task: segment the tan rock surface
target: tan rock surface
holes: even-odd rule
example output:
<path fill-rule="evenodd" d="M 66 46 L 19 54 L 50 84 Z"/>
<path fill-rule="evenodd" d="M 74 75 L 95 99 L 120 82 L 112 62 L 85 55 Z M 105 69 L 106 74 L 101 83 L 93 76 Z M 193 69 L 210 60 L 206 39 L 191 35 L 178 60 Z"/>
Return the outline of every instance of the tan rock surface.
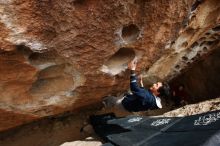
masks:
<path fill-rule="evenodd" d="M 67 1 L 53 0 L 55 1 L 17 0 L 0 1 L 0 21 L 1 39 L 0 43 L 1 47 L 0 56 L 0 109 L 17 114 L 27 115 L 28 119 L 52 115 L 66 111 L 79 109 L 94 104 L 99 103 L 102 97 L 111 93 L 116 93 L 124 91 L 128 88 L 128 75 L 125 71 L 127 62 L 137 56 L 140 63 L 138 67 L 138 71 L 147 69 L 158 59 L 165 53 L 164 46 L 169 39 L 175 38 L 183 20 L 188 11 L 188 7 L 192 4 L 191 0 L 187 1 L 143 1 L 135 0 L 123 1 L 79 0 Z M 10 119 L 5 119 L 5 123 L 11 123 Z M 9 124 L 5 128 L 14 126 Z"/>
<path fill-rule="evenodd" d="M 216 99 L 209 100 L 201 102 L 194 104 L 190 104 L 182 107 L 175 110 L 170 111 L 164 114 L 163 115 L 167 117 L 171 117 L 186 116 L 199 114 L 211 111 L 220 110 L 220 98 L 216 98 Z"/>
<path fill-rule="evenodd" d="M 59 146 L 100 146 L 103 144 L 99 141 L 98 141 L 95 139 L 91 137 L 89 137 L 84 140 L 71 142 L 67 142 Z"/>
<path fill-rule="evenodd" d="M 79 111 L 83 108 L 100 103 L 103 96 L 110 94 L 116 94 L 127 90 L 129 85 L 128 81 L 129 77 L 126 68 L 126 63 L 135 56 L 138 58 L 139 63 L 137 68 L 137 72 L 146 72 L 147 79 L 146 84 L 152 82 L 156 79 L 169 80 L 179 74 L 183 68 L 188 65 L 186 61 L 181 61 L 184 56 L 191 60 L 202 49 L 206 52 L 212 51 L 218 47 L 219 43 L 215 40 L 219 40 L 219 5 L 218 0 L 205 0 L 196 10 L 196 12 L 189 15 L 193 0 L 167 1 L 153 1 L 132 0 L 124 1 L 120 0 L 116 1 L 110 0 L 106 1 L 98 0 L 67 0 L 63 1 L 57 0 L 50 1 L 50 0 L 39 1 L 35 0 L 6 0 L 0 2 L 0 88 L 0 108 L 3 114 L 22 115 L 23 118 L 6 118 L 1 120 L 0 129 L 4 130 L 29 121 L 46 116 L 53 115 L 69 111 Z M 188 26 L 183 28 L 183 22 L 187 20 Z M 206 43 L 214 37 L 214 44 Z M 210 33 L 203 41 L 202 38 L 206 33 Z M 209 46 L 204 49 L 203 45 Z"/>

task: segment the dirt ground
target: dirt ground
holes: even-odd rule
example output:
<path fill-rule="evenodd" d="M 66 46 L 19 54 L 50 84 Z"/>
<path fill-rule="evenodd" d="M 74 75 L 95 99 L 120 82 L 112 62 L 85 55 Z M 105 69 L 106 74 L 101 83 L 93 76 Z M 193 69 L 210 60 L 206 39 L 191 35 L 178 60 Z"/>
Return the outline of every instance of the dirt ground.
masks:
<path fill-rule="evenodd" d="M 117 111 L 101 108 L 103 109 L 96 110 L 91 110 L 83 111 L 79 113 L 75 114 L 68 114 L 60 116 L 54 117 L 50 117 L 21 126 L 11 130 L 0 133 L 0 145 L 3 146 L 53 146 L 97 146 L 102 145 L 103 141 L 95 134 L 92 127 L 89 123 L 88 118 L 89 120 L 89 115 L 94 114 L 101 114 L 111 112 L 116 112 L 116 116 L 126 116 L 126 113 L 121 113 Z M 171 111 L 169 111 L 171 107 L 164 108 L 164 111 L 152 111 L 136 113 L 131 114 L 150 116 L 148 115 L 157 115 L 169 117 L 185 116 L 197 114 L 216 110 L 220 110 L 220 97 L 215 99 L 209 100 L 193 104 L 190 104 Z M 159 114 L 164 112 L 164 114 Z"/>

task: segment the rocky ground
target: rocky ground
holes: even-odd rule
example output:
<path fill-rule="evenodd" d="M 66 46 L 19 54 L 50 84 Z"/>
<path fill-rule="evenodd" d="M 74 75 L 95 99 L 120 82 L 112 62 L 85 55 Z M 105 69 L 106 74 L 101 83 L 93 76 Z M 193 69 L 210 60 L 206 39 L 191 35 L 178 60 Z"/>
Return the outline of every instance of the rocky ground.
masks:
<path fill-rule="evenodd" d="M 101 141 L 96 138 L 98 137 L 89 137 L 84 140 L 80 140 L 72 142 L 67 142 L 59 146 L 101 146 L 102 144 L 102 142 Z"/>
<path fill-rule="evenodd" d="M 167 117 L 173 117 L 186 116 L 198 114 L 207 112 L 211 111 L 220 110 L 220 97 L 214 99 L 208 100 L 193 104 L 186 105 L 182 107 L 178 108 L 168 112 L 164 113 L 162 116 Z M 83 131 L 91 134 L 91 137 L 89 137 L 84 140 L 69 142 L 63 144 L 60 146 L 98 146 L 102 145 L 102 142 L 97 136 L 90 125 L 86 125 Z M 142 113 L 137 113 L 140 114 Z M 146 113 L 149 114 L 151 113 Z M 135 114 L 137 114 L 136 112 Z M 146 114 L 145 112 L 144 114 Z M 160 114 L 159 116 L 161 116 Z"/>
<path fill-rule="evenodd" d="M 85 146 L 97 146 L 102 145 L 103 141 L 96 135 L 92 127 L 89 123 L 89 116 L 93 114 L 97 115 L 111 112 L 115 112 L 117 116 L 126 116 L 126 114 L 118 112 L 119 111 L 106 109 L 101 109 L 101 107 L 96 106 L 74 114 L 71 113 L 54 117 L 48 117 L 41 120 L 26 124 L 15 129 L 13 129 L 0 133 L 0 145 L 5 146 L 22 146 L 26 145 L 37 146 Z M 219 98 L 211 99 L 191 104 L 181 107 L 174 109 L 171 104 L 164 105 L 163 109 L 137 113 L 129 113 L 131 114 L 149 116 L 163 116 L 170 117 L 185 116 L 197 114 L 216 110 L 220 110 L 220 96 Z"/>
<path fill-rule="evenodd" d="M 220 110 L 220 97 L 218 98 L 217 98 L 201 102 L 194 104 L 190 104 L 179 108 L 171 111 L 164 114 L 162 115 L 165 116 L 169 116 L 173 117 L 180 116 L 186 116 L 198 114 L 207 112 L 211 111 Z"/>

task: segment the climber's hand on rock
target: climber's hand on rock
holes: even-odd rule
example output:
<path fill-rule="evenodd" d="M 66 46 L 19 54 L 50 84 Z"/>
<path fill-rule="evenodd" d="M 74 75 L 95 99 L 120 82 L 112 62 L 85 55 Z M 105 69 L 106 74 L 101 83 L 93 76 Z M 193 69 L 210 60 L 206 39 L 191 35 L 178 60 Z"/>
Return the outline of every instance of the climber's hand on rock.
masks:
<path fill-rule="evenodd" d="M 128 69 L 133 70 L 135 70 L 137 65 L 137 59 L 136 58 L 132 60 L 128 65 Z"/>

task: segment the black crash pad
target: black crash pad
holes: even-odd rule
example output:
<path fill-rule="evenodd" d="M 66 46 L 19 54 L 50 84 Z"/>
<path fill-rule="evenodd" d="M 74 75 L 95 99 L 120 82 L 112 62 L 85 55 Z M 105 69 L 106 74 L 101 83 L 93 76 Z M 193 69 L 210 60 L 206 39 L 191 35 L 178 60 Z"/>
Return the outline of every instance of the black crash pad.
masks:
<path fill-rule="evenodd" d="M 144 142 L 139 145 L 140 146 L 177 146 L 204 146 L 205 142 L 210 139 L 212 135 L 213 135 L 217 132 L 212 130 L 210 131 L 198 131 L 180 132 L 169 132 L 163 133 L 163 132 Z M 214 144 L 213 146 L 215 146 Z"/>
<path fill-rule="evenodd" d="M 193 131 L 210 130 L 215 130 L 220 129 L 220 111 L 213 111 L 215 112 L 210 112 L 197 115 L 189 116 L 185 117 L 180 121 L 174 125 L 167 129 L 167 131 L 177 131 L 175 132 L 182 131 Z"/>
<path fill-rule="evenodd" d="M 164 146 L 183 146 L 181 145 L 190 146 L 195 146 L 199 145 L 206 146 L 220 146 L 220 111 L 215 111 L 202 114 L 192 116 L 188 116 L 183 118 L 177 117 L 155 117 L 135 116 L 135 115 L 124 117 L 117 117 L 112 113 L 101 115 L 91 116 L 90 119 L 96 133 L 107 142 L 117 146 Z"/>
<path fill-rule="evenodd" d="M 182 118 L 170 117 L 172 118 L 166 117 L 151 117 L 141 116 L 137 116 L 131 115 L 133 116 L 129 116 L 122 118 L 120 118 L 112 119 L 106 122 L 109 124 L 115 124 L 120 126 L 126 129 L 130 129 L 130 130 L 134 129 L 138 129 L 139 128 L 140 130 L 144 128 L 144 129 L 148 128 L 146 129 L 156 130 L 156 131 L 160 130 L 170 124 L 174 123 L 180 119 Z"/>

